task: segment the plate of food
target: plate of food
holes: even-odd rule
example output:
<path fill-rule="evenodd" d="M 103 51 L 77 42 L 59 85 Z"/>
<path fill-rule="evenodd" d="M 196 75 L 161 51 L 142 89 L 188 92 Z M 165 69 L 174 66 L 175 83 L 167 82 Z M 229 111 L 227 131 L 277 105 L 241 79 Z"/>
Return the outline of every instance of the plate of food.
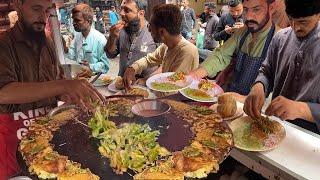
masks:
<path fill-rule="evenodd" d="M 131 89 L 126 92 L 123 90 L 118 91 L 116 94 L 119 95 L 134 95 L 143 96 L 145 100 L 146 99 L 155 99 L 156 97 L 157 96 L 153 93 L 146 87 L 139 85 L 135 85 L 131 86 Z"/>
<path fill-rule="evenodd" d="M 149 78 L 146 82 L 147 87 L 155 91 L 162 92 L 176 92 L 178 91 L 186 88 L 192 84 L 192 79 L 191 77 L 186 75 L 182 72 L 169 72 L 165 73 L 157 74 Z"/>
<path fill-rule="evenodd" d="M 199 81 L 194 81 L 188 88 L 181 90 L 180 91 L 181 94 L 186 97 L 192 100 L 200 102 L 216 102 L 217 100 L 217 95 L 221 94 L 223 93 L 223 89 L 213 81 L 203 79 Z"/>
<path fill-rule="evenodd" d="M 110 84 L 108 86 L 108 90 L 109 90 L 116 93 L 122 91 L 120 90 L 124 90 L 124 85 L 122 77 L 118 77 L 120 76 L 116 77 L 114 81 Z"/>
<path fill-rule="evenodd" d="M 253 119 L 249 116 L 245 116 L 235 120 L 230 123 L 229 126 L 233 132 L 234 136 L 234 142 L 236 147 L 243 150 L 250 151 L 266 151 L 271 150 L 279 146 L 283 139 L 285 138 L 286 134 L 284 127 L 278 122 L 274 120 L 272 120 L 267 117 L 262 117 L 258 120 Z"/>
<path fill-rule="evenodd" d="M 243 104 L 239 102 L 237 102 L 233 96 L 229 93 L 225 93 L 223 94 L 218 96 L 218 103 L 211 106 L 210 107 L 213 111 L 218 113 L 222 117 L 224 121 L 228 121 L 236 119 L 244 115 L 243 106 Z"/>
<path fill-rule="evenodd" d="M 102 75 L 92 84 L 96 87 L 107 86 L 113 82 L 113 78 L 111 76 L 107 75 Z M 93 79 L 92 77 L 91 79 Z"/>

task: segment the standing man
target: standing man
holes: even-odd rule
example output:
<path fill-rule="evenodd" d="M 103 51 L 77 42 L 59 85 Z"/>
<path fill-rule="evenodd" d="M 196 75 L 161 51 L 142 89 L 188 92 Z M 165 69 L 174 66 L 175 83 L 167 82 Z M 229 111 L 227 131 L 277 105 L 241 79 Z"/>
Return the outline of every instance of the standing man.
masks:
<path fill-rule="evenodd" d="M 183 6 L 182 13 L 182 26 L 181 30 L 182 34 L 185 39 L 190 40 L 192 36 L 192 30 L 195 28 L 196 24 L 196 18 L 195 11 L 191 8 L 189 6 L 189 1 L 187 0 L 183 0 L 182 3 L 182 8 Z"/>
<path fill-rule="evenodd" d="M 115 6 L 111 6 L 111 9 L 109 11 L 109 19 L 111 26 L 112 26 L 118 23 L 119 19 L 118 14 L 117 14 Z"/>
<path fill-rule="evenodd" d="M 155 42 L 159 43 L 162 42 L 163 44 L 156 49 L 153 53 L 150 53 L 145 57 L 137 61 L 127 68 L 125 72 L 124 78 L 125 87 L 128 88 L 135 80 L 135 75 L 141 73 L 141 71 L 149 67 L 153 67 L 161 65 L 161 68 L 155 73 L 170 72 L 177 72 L 179 71 L 187 73 L 197 68 L 199 64 L 199 58 L 196 46 L 182 37 L 180 30 L 182 18 L 181 13 L 178 6 L 170 4 L 162 4 L 154 7 L 149 29 L 153 38 Z"/>
<path fill-rule="evenodd" d="M 230 0 L 228 3 L 229 9 L 229 13 L 222 15 L 219 21 L 217 28 L 216 28 L 214 33 L 214 37 L 216 41 L 227 41 L 231 36 L 234 32 L 235 30 L 243 27 L 243 21 L 242 17 L 243 9 L 243 5 L 241 1 L 242 0 Z"/>
<path fill-rule="evenodd" d="M 71 44 L 71 45 L 67 53 L 67 57 L 72 60 L 74 60 L 86 67 L 85 69 L 88 71 L 107 73 L 109 69 L 109 61 L 104 51 L 104 47 L 106 44 L 106 39 L 104 35 L 92 27 L 93 19 L 93 10 L 89 5 L 85 4 L 77 4 L 72 11 L 73 24 L 74 28 L 77 33 L 75 33 L 75 37 Z"/>
<path fill-rule="evenodd" d="M 16 155 L 19 139 L 27 130 L 25 126 L 30 125 L 35 118 L 57 105 L 58 99 L 70 101 L 79 105 L 84 108 L 90 107 L 90 101 L 103 100 L 102 96 L 85 80 L 63 80 L 63 75 L 52 39 L 48 36 L 46 36 L 44 31 L 47 20 L 48 14 L 52 4 L 50 0 L 16 0 L 15 5 L 18 13 L 19 19 L 15 26 L 0 35 L 0 134 L 0 179 L 7 179 L 18 172 L 20 168 L 16 160 Z"/>
<path fill-rule="evenodd" d="M 204 49 L 199 49 L 199 55 L 202 60 L 205 60 L 208 56 L 219 44 L 214 38 L 214 31 L 216 28 L 219 22 L 219 18 L 216 14 L 215 11 L 216 7 L 215 4 L 211 3 L 207 5 L 208 7 L 208 11 L 210 16 L 206 26 L 204 40 Z"/>
<path fill-rule="evenodd" d="M 224 79 L 225 86 L 224 90 L 238 93 L 242 95 L 247 95 L 258 74 L 259 69 L 266 56 L 269 45 L 273 37 L 277 30 L 272 21 L 271 15 L 274 7 L 274 0 L 243 0 L 244 11 L 244 15 L 246 27 L 237 30 L 223 46 L 215 49 L 211 55 L 201 64 L 199 69 L 191 73 L 195 78 L 203 78 L 207 76 L 214 77 L 221 71 L 225 69 L 229 66 L 232 70 L 232 74 L 227 74 L 226 77 L 231 79 Z M 235 58 L 232 60 L 233 55 Z M 228 65 L 233 64 L 231 67 Z"/>
<path fill-rule="evenodd" d="M 320 35 L 320 23 L 318 22 L 320 15 L 320 0 L 314 0 L 302 1 L 296 0 L 285 0 L 286 7 L 286 11 L 289 17 L 291 27 L 282 30 L 275 35 L 269 48 L 268 55 L 261 68 L 260 72 L 250 93 L 245 102 L 244 109 L 247 114 L 254 118 L 260 118 L 261 114 L 261 110 L 267 96 L 272 92 L 272 101 L 266 111 L 266 115 L 278 117 L 283 120 L 288 120 L 297 125 L 319 134 L 320 124 L 320 76 L 319 72 L 320 64 Z"/>
<path fill-rule="evenodd" d="M 145 14 L 147 6 L 146 0 L 123 0 L 121 6 L 121 10 L 120 14 L 123 20 L 110 28 L 110 33 L 105 50 L 106 53 L 109 58 L 115 58 L 120 53 L 120 59 L 119 76 L 123 76 L 126 68 L 131 65 L 140 58 L 145 57 L 149 53 L 154 51 L 157 47 L 153 40 L 151 35 L 147 27 L 147 22 L 145 18 Z M 149 75 L 154 72 L 158 68 L 150 68 L 143 71 L 142 77 L 145 77 Z"/>
<path fill-rule="evenodd" d="M 205 4 L 204 9 L 204 11 L 200 14 L 200 18 L 201 24 L 203 24 L 207 22 L 210 15 L 209 13 L 208 4 Z"/>

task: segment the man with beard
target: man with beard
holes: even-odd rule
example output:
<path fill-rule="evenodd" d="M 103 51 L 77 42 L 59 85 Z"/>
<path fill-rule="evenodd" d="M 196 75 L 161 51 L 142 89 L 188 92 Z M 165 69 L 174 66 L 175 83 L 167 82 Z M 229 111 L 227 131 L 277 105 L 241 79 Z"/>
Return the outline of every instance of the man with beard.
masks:
<path fill-rule="evenodd" d="M 151 35 L 148 30 L 145 15 L 147 4 L 146 0 L 123 0 L 121 5 L 121 9 L 120 14 L 123 20 L 110 28 L 110 33 L 105 50 L 106 53 L 109 58 L 115 58 L 120 52 L 120 59 L 119 76 L 123 76 L 126 68 L 131 65 L 136 61 L 141 58 L 145 56 L 149 53 L 154 51 L 157 47 L 153 40 Z M 144 70 L 141 76 L 145 77 L 149 75 L 155 71 L 157 67 Z"/>
<path fill-rule="evenodd" d="M 79 105 L 84 108 L 91 107 L 89 100 L 96 101 L 103 101 L 102 97 L 86 80 L 63 80 L 63 74 L 54 47 L 53 40 L 46 36 L 44 31 L 50 7 L 52 3 L 48 0 L 16 0 L 15 4 L 17 8 L 19 19 L 15 26 L 0 35 L 0 134 L 0 179 L 7 179 L 19 171 L 19 166 L 16 161 L 16 155 L 19 138 L 26 133 L 26 129 L 37 116 L 41 116 L 51 108 L 56 106 L 58 99 L 64 100 L 68 100 Z"/>
<path fill-rule="evenodd" d="M 107 73 L 109 69 L 109 61 L 104 51 L 104 47 L 106 44 L 106 39 L 104 35 L 92 27 L 93 19 L 94 14 L 92 9 L 89 5 L 85 4 L 79 4 L 72 9 L 73 26 L 76 32 L 75 37 L 71 44 L 70 48 L 68 49 L 67 56 L 69 59 L 74 60 L 83 65 L 85 70 L 89 71 Z"/>
<path fill-rule="evenodd" d="M 207 76 L 214 77 L 218 74 L 217 73 L 226 69 L 216 80 L 226 83 L 225 91 L 229 91 L 238 93 L 242 95 L 246 95 L 248 94 L 253 83 L 258 74 L 258 71 L 262 63 L 266 56 L 269 45 L 273 36 L 277 31 L 277 30 L 272 22 L 271 15 L 273 10 L 274 0 L 243 0 L 244 11 L 244 15 L 246 27 L 237 30 L 223 46 L 215 49 L 211 55 L 200 65 L 201 67 L 191 73 L 195 78 L 203 78 Z M 229 82 L 225 81 L 230 77 Z M 232 72 L 231 76 L 229 72 Z"/>
<path fill-rule="evenodd" d="M 154 6 L 153 13 L 150 23 L 149 30 L 155 42 L 164 42 L 152 53 L 150 53 L 145 57 L 137 61 L 127 68 L 124 75 L 124 84 L 127 89 L 135 80 L 135 74 L 139 74 L 143 70 L 147 68 L 162 65 L 155 73 L 168 72 L 178 72 L 178 71 L 187 73 L 194 69 L 198 67 L 199 61 L 199 57 L 197 49 L 194 45 L 182 37 L 180 29 L 182 20 L 182 16 L 178 6 L 175 5 L 165 4 L 161 5 Z"/>
<path fill-rule="evenodd" d="M 226 41 L 229 39 L 236 29 L 243 27 L 242 19 L 243 7 L 241 0 L 230 0 L 228 3 L 229 9 L 229 13 L 222 15 L 217 26 L 217 27 L 214 32 L 214 37 L 216 41 Z"/>
<path fill-rule="evenodd" d="M 273 92 L 272 97 L 272 102 L 266 110 L 266 114 L 270 116 L 276 116 L 283 120 L 290 120 L 290 122 L 319 134 L 320 134 L 320 96 L 319 92 L 320 88 L 320 76 L 319 72 L 320 64 L 320 24 L 318 20 L 320 16 L 320 0 L 314 0 L 303 1 L 297 0 L 285 0 L 286 9 L 290 22 L 291 27 L 286 28 L 277 33 L 274 37 L 269 48 L 268 55 L 261 68 L 260 72 L 252 89 L 245 102 L 244 109 L 247 114 L 254 118 L 260 118 L 263 104 L 264 106 L 265 98 L 269 93 Z"/>

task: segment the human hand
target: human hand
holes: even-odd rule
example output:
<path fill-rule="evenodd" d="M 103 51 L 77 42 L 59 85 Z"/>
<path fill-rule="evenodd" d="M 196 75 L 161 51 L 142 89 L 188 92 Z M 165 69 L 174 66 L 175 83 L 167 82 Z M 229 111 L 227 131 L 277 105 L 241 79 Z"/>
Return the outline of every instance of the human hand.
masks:
<path fill-rule="evenodd" d="M 145 78 L 140 78 L 134 83 L 137 85 L 146 86 L 146 83 L 147 79 Z"/>
<path fill-rule="evenodd" d="M 225 27 L 225 31 L 226 33 L 231 35 L 231 33 L 232 35 L 234 31 L 233 27 L 231 27 L 227 25 Z"/>
<path fill-rule="evenodd" d="M 199 68 L 188 73 L 189 76 L 194 80 L 198 81 L 207 76 L 208 76 L 208 74 L 206 70 L 202 67 L 199 67 Z"/>
<path fill-rule="evenodd" d="M 255 119 L 260 119 L 261 117 L 261 110 L 264 104 L 265 100 L 265 98 L 264 87 L 262 83 L 256 83 L 252 88 L 249 94 L 245 100 L 244 106 L 244 110 L 247 115 Z"/>
<path fill-rule="evenodd" d="M 95 107 L 93 107 L 93 103 L 103 104 L 105 102 L 105 98 L 86 80 L 81 79 L 83 80 L 64 80 L 62 81 L 63 95 L 60 97 L 65 97 L 67 102 L 71 102 L 78 105 L 82 110 L 87 111 L 93 111 Z"/>
<path fill-rule="evenodd" d="M 88 70 L 87 67 L 89 67 L 89 62 L 86 60 L 81 60 L 83 61 L 79 63 L 84 66 L 85 66 L 84 69 Z M 89 70 L 90 70 L 90 69 L 89 68 Z"/>
<path fill-rule="evenodd" d="M 242 22 L 236 22 L 233 27 L 233 29 L 238 29 L 244 27 L 244 23 Z"/>
<path fill-rule="evenodd" d="M 312 120 L 312 117 L 311 112 L 307 104 L 303 102 L 294 101 L 286 98 L 282 96 L 278 96 L 278 97 L 274 99 L 268 107 L 266 111 L 266 115 L 271 116 L 275 116 L 283 120 L 293 120 L 297 119 Z"/>
<path fill-rule="evenodd" d="M 110 31 L 110 36 L 114 38 L 118 38 L 120 35 L 121 28 L 122 30 L 125 24 L 125 22 L 123 21 L 121 21 L 111 27 L 109 31 Z"/>
<path fill-rule="evenodd" d="M 126 68 L 123 78 L 124 86 L 125 90 L 130 90 L 130 86 L 136 81 L 135 75 L 135 71 L 134 68 L 130 67 Z"/>

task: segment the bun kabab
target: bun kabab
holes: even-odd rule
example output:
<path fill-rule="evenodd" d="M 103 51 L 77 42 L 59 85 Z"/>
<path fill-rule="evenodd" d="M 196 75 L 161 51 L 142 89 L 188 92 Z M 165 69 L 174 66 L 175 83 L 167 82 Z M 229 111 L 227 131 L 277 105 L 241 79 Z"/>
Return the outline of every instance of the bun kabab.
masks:
<path fill-rule="evenodd" d="M 115 85 L 116 89 L 121 90 L 125 89 L 124 88 L 123 78 L 121 77 L 117 77 L 115 81 Z"/>
<path fill-rule="evenodd" d="M 237 110 L 237 106 L 235 98 L 230 94 L 228 93 L 226 93 L 219 96 L 218 97 L 218 101 L 217 112 L 224 118 L 233 116 L 235 114 Z"/>

